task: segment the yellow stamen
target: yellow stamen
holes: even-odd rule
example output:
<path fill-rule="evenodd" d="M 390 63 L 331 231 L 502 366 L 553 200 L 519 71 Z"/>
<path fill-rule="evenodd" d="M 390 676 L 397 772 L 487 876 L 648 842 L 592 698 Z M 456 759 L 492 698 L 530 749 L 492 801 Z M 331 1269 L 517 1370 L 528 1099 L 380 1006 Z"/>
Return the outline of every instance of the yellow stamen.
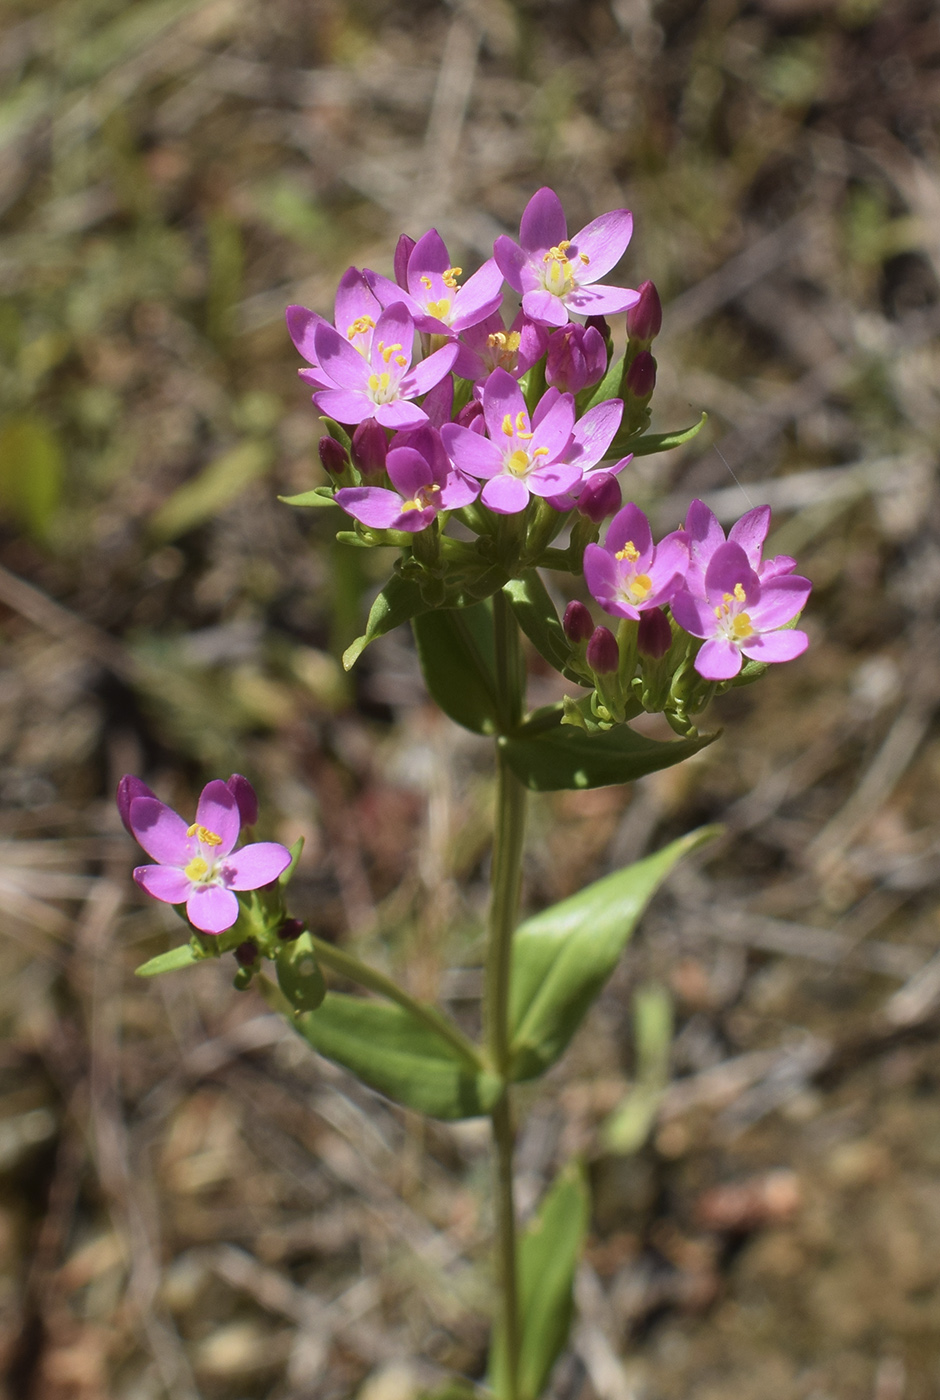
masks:
<path fill-rule="evenodd" d="M 382 373 L 370 375 L 368 382 L 368 388 L 373 395 L 386 393 L 389 389 L 391 376 L 387 371 Z"/>
<path fill-rule="evenodd" d="M 509 471 L 516 476 L 522 476 L 528 471 L 530 464 L 530 460 L 528 455 L 523 449 L 517 449 L 508 458 L 506 464 Z"/>
<path fill-rule="evenodd" d="M 731 624 L 731 628 L 734 640 L 742 640 L 747 638 L 754 634 L 755 630 L 747 613 L 740 613 L 733 620 Z"/>
<path fill-rule="evenodd" d="M 646 574 L 638 574 L 631 581 L 628 586 L 628 590 L 631 596 L 634 601 L 643 601 L 648 597 L 653 587 L 651 579 Z"/>
<path fill-rule="evenodd" d="M 373 319 L 367 315 L 363 315 L 352 322 L 349 326 L 347 332 L 347 339 L 352 340 L 356 334 L 364 334 L 369 330 L 374 329 L 375 323 Z"/>
<path fill-rule="evenodd" d="M 202 824 L 194 823 L 187 829 L 187 836 L 191 838 L 195 835 L 204 844 L 212 846 L 219 846 L 222 842 L 222 837 L 208 829 Z"/>
<path fill-rule="evenodd" d="M 381 340 L 378 344 L 378 350 L 385 362 L 388 363 L 396 352 L 400 352 L 403 348 L 401 343 L 395 343 L 387 346 Z"/>
<path fill-rule="evenodd" d="M 396 355 L 395 358 L 396 363 L 401 367 L 405 367 L 408 363 L 407 358 L 403 355 Z"/>
<path fill-rule="evenodd" d="M 580 261 L 585 265 L 589 264 L 590 260 L 589 256 L 585 253 L 581 252 L 579 256 Z"/>
<path fill-rule="evenodd" d="M 430 301 L 426 304 L 426 308 L 429 315 L 439 320 L 445 320 L 450 310 L 451 303 L 449 298 L 444 297 L 437 301 Z"/>
<path fill-rule="evenodd" d="M 502 433 L 509 437 L 513 436 L 514 432 L 512 420 L 510 415 L 506 414 L 502 422 L 501 427 Z"/>
<path fill-rule="evenodd" d="M 543 256 L 543 261 L 547 263 L 551 261 L 556 261 L 560 263 L 565 263 L 568 261 L 567 256 L 567 250 L 570 246 L 570 240 L 564 240 L 558 245 L 554 246 L 547 251 Z"/>
<path fill-rule="evenodd" d="M 189 862 L 184 869 L 184 873 L 190 881 L 198 882 L 207 874 L 209 869 L 208 863 L 202 856 L 195 856 Z"/>
<path fill-rule="evenodd" d="M 522 439 L 531 439 L 534 434 L 530 431 L 526 431 L 527 421 L 527 416 L 523 409 L 517 412 L 515 428 L 517 436 Z"/>
<path fill-rule="evenodd" d="M 616 553 L 615 558 L 620 561 L 625 560 L 633 564 L 640 556 L 639 552 L 636 548 L 632 541 L 627 541 L 621 550 Z"/>
<path fill-rule="evenodd" d="M 548 447 L 542 446 L 535 450 L 532 455 L 535 457 L 543 456 L 544 455 L 548 455 L 549 451 Z"/>
<path fill-rule="evenodd" d="M 740 602 L 746 601 L 746 595 L 743 586 L 740 582 L 737 582 L 734 587 L 734 597 Z"/>
<path fill-rule="evenodd" d="M 427 276 L 422 276 L 420 279 L 421 284 L 430 292 L 432 285 L 431 279 Z"/>
<path fill-rule="evenodd" d="M 442 280 L 445 285 L 452 289 L 457 288 L 457 279 L 462 273 L 462 267 L 450 267 L 442 275 Z"/>

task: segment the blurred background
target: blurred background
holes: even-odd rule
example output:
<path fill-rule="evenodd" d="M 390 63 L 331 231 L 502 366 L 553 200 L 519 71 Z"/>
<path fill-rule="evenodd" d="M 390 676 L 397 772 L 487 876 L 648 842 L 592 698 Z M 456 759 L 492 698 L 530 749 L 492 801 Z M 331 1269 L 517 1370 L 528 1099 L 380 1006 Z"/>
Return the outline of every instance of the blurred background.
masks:
<path fill-rule="evenodd" d="M 307 841 L 293 901 L 298 914 L 472 1019 L 475 1012 L 491 801 L 489 748 L 432 711 L 404 632 L 373 646 L 350 678 L 338 664 L 391 560 L 334 544 L 332 512 L 292 511 L 276 499 L 319 483 L 318 424 L 283 325 L 283 306 L 296 300 L 331 316 L 335 281 L 350 262 L 389 273 L 396 236 L 436 225 L 466 271 L 478 265 L 543 182 L 559 190 L 572 227 L 626 203 L 637 223 L 619 281 L 656 280 L 666 307 L 653 430 L 710 419 L 699 438 L 624 477 L 626 490 L 672 529 L 697 493 L 728 523 L 757 501 L 774 505 L 776 540 L 814 581 L 808 655 L 712 707 L 724 737 L 693 761 L 624 789 L 534 798 L 525 897 L 536 908 L 708 819 L 726 823 L 726 839 L 671 880 L 574 1048 L 543 1085 L 526 1091 L 520 1158 L 523 1213 L 570 1152 L 588 1159 L 595 1205 L 572 1348 L 553 1378 L 554 1400 L 919 1400 L 940 1391 L 940 801 L 937 446 L 940 427 L 940 21 L 930 0 L 263 0 L 5 0 L 0 17 L 0 1025 L 0 1340 L 6 1400 L 403 1400 L 484 1365 L 490 1201 L 486 1124 L 421 1125 L 317 1057 L 220 963 L 142 984 L 132 970 L 180 935 L 173 912 L 140 899 L 111 795 L 120 774 L 134 771 L 186 812 L 207 778 L 242 771 L 259 787 L 265 837 Z M 532 695 L 558 694 L 537 672 Z"/>

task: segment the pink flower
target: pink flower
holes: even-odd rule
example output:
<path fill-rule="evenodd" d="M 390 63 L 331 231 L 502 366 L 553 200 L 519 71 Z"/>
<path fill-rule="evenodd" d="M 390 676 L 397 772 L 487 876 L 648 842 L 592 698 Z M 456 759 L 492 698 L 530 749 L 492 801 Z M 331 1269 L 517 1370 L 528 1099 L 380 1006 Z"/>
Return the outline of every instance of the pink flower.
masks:
<path fill-rule="evenodd" d="M 717 549 L 726 542 L 725 534 L 716 516 L 700 499 L 694 499 L 689 507 L 682 532 L 689 545 L 689 567 L 686 573 L 686 586 L 695 596 L 704 597 L 706 571 Z M 763 505 L 752 509 L 733 525 L 727 539 L 743 548 L 749 565 L 763 582 L 773 575 L 792 573 L 796 566 L 796 561 L 788 556 L 779 556 L 762 562 L 762 550 L 770 524 L 771 516 L 770 506 Z"/>
<path fill-rule="evenodd" d="M 276 879 L 290 865 L 291 853 L 282 845 L 271 842 L 253 843 L 233 853 L 242 821 L 239 804 L 228 783 L 215 779 L 203 789 L 192 826 L 154 796 L 134 795 L 129 806 L 129 827 L 135 838 L 156 863 L 134 869 L 135 881 L 155 899 L 174 904 L 185 903 L 189 922 L 203 933 L 218 934 L 235 924 L 240 908 L 234 891 L 256 890 Z M 122 785 L 140 781 L 124 779 Z"/>
<path fill-rule="evenodd" d="M 532 321 L 520 310 L 508 332 L 498 311 L 461 333 L 460 350 L 454 368 L 456 374 L 476 383 L 486 379 L 495 368 L 504 369 L 517 380 L 547 352 L 548 332 L 544 327 Z"/>
<path fill-rule="evenodd" d="M 635 504 L 629 503 L 615 515 L 608 528 L 604 545 L 588 544 L 584 557 L 584 577 L 590 592 L 608 614 L 638 620 L 644 611 L 670 601 L 682 581 L 688 558 L 687 546 L 677 531 L 654 546 L 648 518 Z"/>
<path fill-rule="evenodd" d="M 314 348 L 322 381 L 330 386 L 313 395 L 314 402 L 323 413 L 345 424 L 357 424 L 369 417 L 375 417 L 382 426 L 394 429 L 413 427 L 427 420 L 427 414 L 411 400 L 428 392 L 450 371 L 457 355 L 457 345 L 446 345 L 412 368 L 415 325 L 407 308 L 399 301 L 382 311 L 372 333 L 371 362 L 324 321 L 317 325 L 314 334 Z"/>
<path fill-rule="evenodd" d="M 704 597 L 698 597 L 685 588 L 679 590 L 670 604 L 677 623 L 692 635 L 706 640 L 695 660 L 696 671 L 711 682 L 731 679 L 742 669 L 743 657 L 760 662 L 782 662 L 799 656 L 808 646 L 808 637 L 803 631 L 785 628 L 801 611 L 812 589 L 809 580 L 792 574 L 771 574 L 762 580 L 751 566 L 745 549 L 739 543 L 721 543 L 712 555 L 704 576 Z"/>
<path fill-rule="evenodd" d="M 563 326 L 569 321 L 571 312 L 583 316 L 616 314 L 627 310 L 639 301 L 638 291 L 595 284 L 597 279 L 614 267 L 621 258 L 632 236 L 632 216 L 628 210 L 614 210 L 595 219 L 569 240 L 564 213 L 557 195 L 545 186 L 532 197 L 523 214 L 520 227 L 520 246 L 505 235 L 496 239 L 493 255 L 504 277 L 522 297 L 522 308 L 531 319 L 550 326 Z"/>
<path fill-rule="evenodd" d="M 396 250 L 396 271 L 405 275 L 399 285 L 380 275 L 367 270 L 365 274 L 369 284 L 384 307 L 403 301 L 413 317 L 418 330 L 433 334 L 458 333 L 483 320 L 499 308 L 502 292 L 502 275 L 494 259 L 489 259 L 461 287 L 458 283 L 463 269 L 452 265 L 446 246 L 436 229 L 431 229 L 411 248 L 405 264 L 403 254 Z"/>
<path fill-rule="evenodd" d="M 382 309 L 361 271 L 351 266 L 343 275 L 338 285 L 335 302 L 335 328 L 369 363 L 371 358 L 373 332 Z M 330 326 L 323 316 L 297 304 L 288 307 L 286 313 L 287 326 L 295 347 L 313 368 L 299 370 L 299 377 L 316 388 L 330 388 L 332 383 L 320 373 L 315 346 L 315 335 L 318 325 Z"/>
<path fill-rule="evenodd" d="M 547 384 L 576 395 L 585 388 L 600 382 L 607 369 L 607 348 L 603 337 L 594 326 L 585 327 L 573 322 L 550 334 L 545 372 Z"/>
<path fill-rule="evenodd" d="M 485 481 L 481 497 L 483 503 L 498 514 L 514 514 L 526 508 L 531 493 L 542 497 L 559 495 L 573 488 L 581 480 L 581 468 L 563 460 L 571 441 L 575 415 L 573 398 L 550 389 L 540 402 L 531 421 L 519 385 L 505 370 L 495 369 L 483 387 L 483 411 L 488 437 L 456 424 L 445 424 L 441 434 L 446 451 L 458 469 Z"/>
<path fill-rule="evenodd" d="M 597 475 L 615 476 L 632 461 L 632 454 L 627 455 L 612 465 L 602 466 L 603 460 L 618 429 L 623 415 L 623 402 L 619 399 L 610 399 L 598 404 L 582 416 L 574 426 L 571 441 L 564 458 L 581 469 L 582 477 L 573 490 L 549 499 L 552 506 L 559 511 L 567 511 L 579 504 L 581 490 Z M 552 389 L 547 392 L 545 399 L 559 391 Z"/>
<path fill-rule="evenodd" d="M 441 510 L 452 510 L 468 504 L 479 494 L 478 484 L 451 466 L 437 432 L 429 424 L 410 432 L 397 434 L 387 454 L 386 471 L 394 489 L 372 486 L 345 488 L 335 493 L 334 499 L 347 513 L 372 528 L 417 532 L 427 527 Z"/>

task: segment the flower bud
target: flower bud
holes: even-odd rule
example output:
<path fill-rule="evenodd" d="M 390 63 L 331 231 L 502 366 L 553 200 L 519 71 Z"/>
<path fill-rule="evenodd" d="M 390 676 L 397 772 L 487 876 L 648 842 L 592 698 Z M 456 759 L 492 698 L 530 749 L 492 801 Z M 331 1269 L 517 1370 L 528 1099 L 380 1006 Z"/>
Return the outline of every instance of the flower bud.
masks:
<path fill-rule="evenodd" d="M 252 966 L 257 958 L 258 950 L 256 944 L 251 940 L 247 940 L 235 948 L 234 953 L 236 959 L 240 966 L 244 968 Z"/>
<path fill-rule="evenodd" d="M 295 918 L 288 918 L 278 927 L 277 931 L 278 937 L 285 941 L 292 941 L 298 938 L 305 930 L 305 926 L 302 920 Z"/>
<path fill-rule="evenodd" d="M 485 425 L 483 419 L 483 407 L 481 401 L 476 399 L 471 399 L 458 413 L 454 421 L 461 426 L 481 433 L 485 431 Z"/>
<path fill-rule="evenodd" d="M 406 234 L 402 234 L 397 243 L 394 256 L 394 274 L 396 283 L 403 289 L 407 290 L 407 269 L 411 253 L 416 245 L 415 240 Z"/>
<path fill-rule="evenodd" d="M 585 324 L 585 328 L 592 328 L 597 330 L 608 345 L 611 341 L 611 333 L 609 324 L 604 316 L 600 315 L 586 317 Z"/>
<path fill-rule="evenodd" d="M 605 627 L 599 626 L 594 631 L 588 642 L 586 655 L 587 663 L 598 676 L 617 672 L 620 660 L 618 643 L 612 632 Z"/>
<path fill-rule="evenodd" d="M 258 818 L 258 799 L 252 784 L 242 775 L 236 773 L 231 775 L 226 784 L 235 800 L 239 810 L 241 826 L 254 826 Z"/>
<path fill-rule="evenodd" d="M 672 632 L 668 619 L 661 608 L 655 607 L 641 612 L 638 626 L 637 643 L 638 651 L 642 654 L 657 660 L 666 655 L 672 643 Z"/>
<path fill-rule="evenodd" d="M 583 389 L 599 382 L 607 369 L 607 352 L 604 338 L 597 329 L 572 322 L 550 335 L 548 346 L 545 373 L 547 383 L 563 392 L 578 393 Z"/>
<path fill-rule="evenodd" d="M 134 775 L 124 775 L 119 782 L 116 794 L 116 801 L 122 824 L 129 833 L 133 834 L 130 824 L 130 808 L 133 801 L 139 797 L 156 797 L 148 785 Z"/>
<path fill-rule="evenodd" d="M 627 311 L 626 319 L 628 334 L 631 339 L 649 344 L 660 333 L 662 322 L 662 306 L 657 290 L 652 281 L 646 279 L 637 290 L 640 295 L 639 301 Z"/>
<path fill-rule="evenodd" d="M 577 500 L 577 508 L 579 513 L 591 520 L 595 524 L 599 524 L 606 518 L 616 513 L 622 504 L 621 488 L 615 476 L 611 472 L 594 472 L 585 480 Z"/>
<path fill-rule="evenodd" d="M 324 435 L 318 441 L 318 452 L 322 465 L 331 476 L 341 477 L 348 467 L 348 459 L 346 451 L 337 440 L 328 435 Z"/>
<path fill-rule="evenodd" d="M 656 381 L 656 362 L 650 351 L 641 351 L 635 358 L 628 369 L 626 377 L 626 388 L 636 399 L 647 399 L 652 395 Z"/>
<path fill-rule="evenodd" d="M 375 418 L 366 418 L 355 428 L 352 437 L 352 454 L 354 463 L 364 478 L 378 478 L 384 474 L 388 445 L 388 441 L 385 431 Z"/>
<path fill-rule="evenodd" d="M 591 637 L 594 630 L 594 624 L 589 609 L 581 601 L 573 600 L 567 605 L 563 618 L 563 627 L 565 634 L 569 641 L 575 644 L 584 643 Z"/>

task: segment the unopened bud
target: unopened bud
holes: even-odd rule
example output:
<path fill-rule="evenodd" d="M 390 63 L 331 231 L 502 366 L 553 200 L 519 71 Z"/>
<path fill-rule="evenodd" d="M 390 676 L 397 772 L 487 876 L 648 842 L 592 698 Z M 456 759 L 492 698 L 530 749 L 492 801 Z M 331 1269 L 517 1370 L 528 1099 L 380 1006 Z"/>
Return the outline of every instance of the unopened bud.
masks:
<path fill-rule="evenodd" d="M 592 635 L 594 630 L 594 623 L 590 612 L 586 605 L 576 599 L 567 604 L 563 619 L 563 628 L 566 636 L 570 642 L 577 644 L 587 642 Z"/>
<path fill-rule="evenodd" d="M 122 823 L 127 831 L 133 835 L 130 824 L 130 808 L 133 801 L 139 797 L 155 797 L 153 791 L 140 779 L 133 775 L 124 775 L 120 780 L 117 788 L 116 801 Z"/>
<path fill-rule="evenodd" d="M 637 637 L 637 646 L 640 653 L 657 660 L 666 655 L 672 643 L 672 632 L 668 619 L 661 608 L 655 607 L 642 612 L 639 621 Z"/>
<path fill-rule="evenodd" d="M 238 809 L 242 826 L 252 826 L 256 824 L 258 817 L 258 799 L 252 784 L 242 775 L 236 773 L 231 775 L 226 784 L 235 799 Z"/>
<path fill-rule="evenodd" d="M 577 508 L 579 513 L 591 520 L 595 524 L 599 524 L 606 518 L 616 513 L 622 504 L 621 488 L 615 476 L 608 472 L 597 472 L 592 474 L 585 480 L 577 500 Z"/>
<path fill-rule="evenodd" d="M 352 436 L 352 454 L 354 463 L 364 478 L 376 478 L 384 475 L 388 446 L 388 441 L 385 431 L 375 418 L 367 418 L 356 427 Z"/>
<path fill-rule="evenodd" d="M 394 273 L 397 284 L 407 291 L 407 269 L 411 253 L 416 245 L 415 240 L 406 234 L 402 234 L 397 243 L 394 256 Z"/>
<path fill-rule="evenodd" d="M 618 643 L 612 632 L 604 626 L 598 626 L 588 642 L 586 655 L 587 663 L 597 675 L 610 674 L 617 671 L 620 659 Z"/>
<path fill-rule="evenodd" d="M 597 330 L 608 345 L 611 340 L 611 333 L 609 324 L 604 316 L 600 315 L 586 317 L 585 324 L 585 328 L 592 328 Z"/>
<path fill-rule="evenodd" d="M 646 280 L 638 287 L 639 301 L 627 311 L 626 319 L 629 338 L 649 344 L 660 333 L 662 322 L 662 306 L 656 287 L 652 281 Z"/>
<path fill-rule="evenodd" d="M 281 924 L 277 930 L 278 937 L 285 941 L 291 941 L 297 939 L 305 930 L 305 926 L 302 920 L 294 918 L 288 918 Z"/>
<path fill-rule="evenodd" d="M 472 399 L 459 411 L 454 421 L 461 426 L 481 433 L 485 431 L 485 425 L 483 419 L 483 406 L 479 400 Z"/>
<path fill-rule="evenodd" d="M 257 959 L 258 951 L 256 944 L 252 940 L 247 940 L 235 948 L 234 953 L 236 959 L 240 966 L 244 968 L 252 966 Z"/>
<path fill-rule="evenodd" d="M 333 477 L 341 477 L 348 468 L 348 459 L 346 451 L 340 442 L 328 435 L 324 435 L 318 441 L 318 451 L 321 463 L 327 472 Z"/>
<path fill-rule="evenodd" d="M 561 391 L 575 394 L 599 382 L 607 369 L 607 348 L 603 337 L 597 329 L 572 322 L 551 334 L 549 339 L 545 371 L 546 382 Z"/>
<path fill-rule="evenodd" d="M 647 399 L 652 395 L 656 381 L 656 362 L 650 351 L 640 351 L 629 367 L 626 378 L 626 388 L 636 399 Z"/>

